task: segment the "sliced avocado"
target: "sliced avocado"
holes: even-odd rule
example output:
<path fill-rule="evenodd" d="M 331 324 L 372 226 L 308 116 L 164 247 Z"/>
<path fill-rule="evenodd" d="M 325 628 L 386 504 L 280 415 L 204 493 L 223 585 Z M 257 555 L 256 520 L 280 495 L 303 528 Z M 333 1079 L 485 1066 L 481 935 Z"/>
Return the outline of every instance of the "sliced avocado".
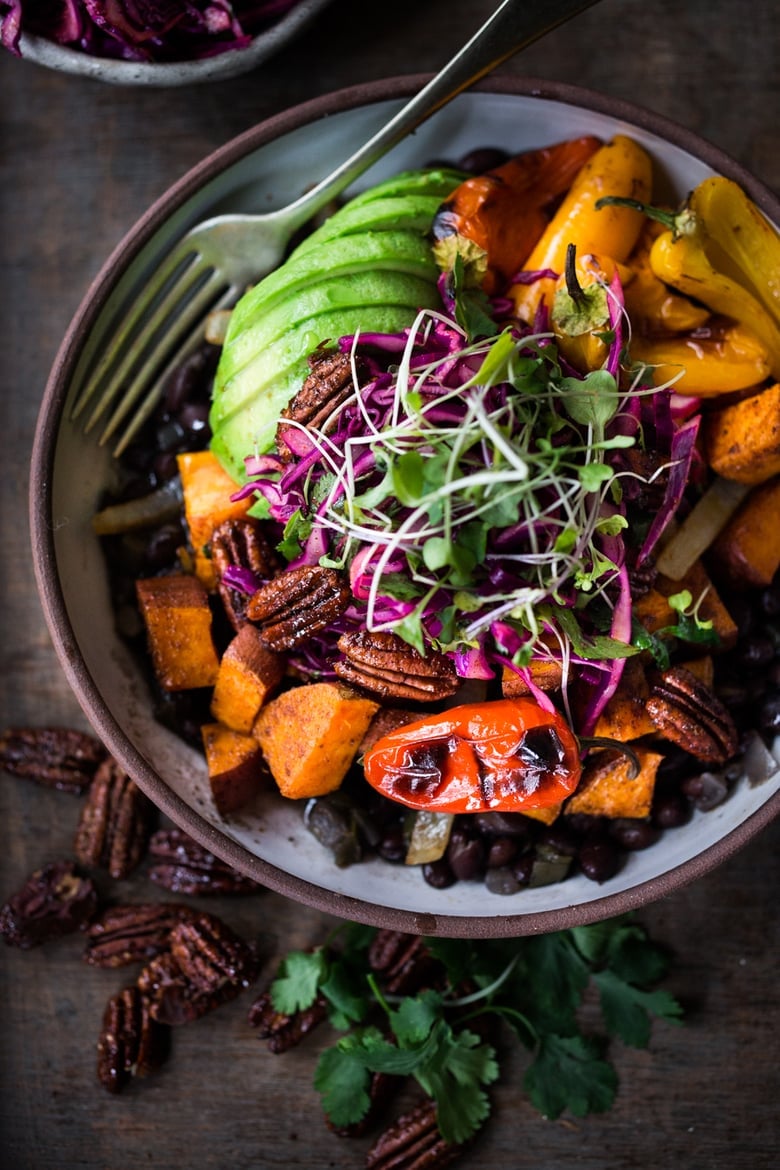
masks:
<path fill-rule="evenodd" d="M 295 292 L 307 288 L 314 280 L 374 269 L 381 263 L 384 268 L 435 281 L 439 274 L 430 244 L 416 232 L 406 231 L 366 232 L 356 236 L 327 240 L 298 259 L 291 258 L 245 293 L 231 314 L 225 346 L 229 348 L 233 339 L 242 334 L 249 320 Z"/>
<path fill-rule="evenodd" d="M 246 398 L 284 374 L 289 365 L 310 353 L 324 340 L 335 340 L 358 329 L 372 331 L 381 328 L 372 322 L 383 319 L 387 308 L 404 311 L 404 326 L 410 324 L 419 308 L 436 304 L 436 288 L 429 283 L 387 272 L 369 284 L 346 277 L 314 287 L 310 304 L 318 306 L 314 312 L 305 316 L 298 314 L 299 297 L 280 303 L 276 329 L 264 340 L 261 320 L 258 324 L 257 345 L 246 348 L 240 365 L 231 361 L 229 354 L 220 361 L 215 378 L 212 411 L 215 420 L 244 407 Z"/>
<path fill-rule="evenodd" d="M 416 231 L 422 236 L 427 236 L 430 231 L 433 218 L 441 203 L 437 196 L 411 195 L 375 199 L 355 205 L 349 203 L 330 217 L 292 252 L 290 259 L 296 259 L 308 253 L 323 241 L 369 231 L 382 231 L 395 230 Z"/>
<path fill-rule="evenodd" d="M 362 306 L 301 321 L 253 362 L 238 373 L 231 383 L 229 395 L 216 390 L 210 414 L 212 437 L 211 448 L 231 475 L 239 482 L 245 481 L 244 460 L 247 455 L 270 450 L 273 446 L 278 418 L 289 400 L 301 385 L 309 370 L 308 356 L 323 342 L 351 334 L 358 330 L 397 334 L 412 323 L 416 312 L 407 305 L 384 304 L 366 308 Z M 431 285 L 428 306 L 435 305 L 435 289 Z"/>
<path fill-rule="evenodd" d="M 392 196 L 419 194 L 434 196 L 440 199 L 445 199 L 469 176 L 467 172 L 445 167 L 436 167 L 425 170 L 411 170 L 397 174 L 372 186 L 352 197 L 348 203 L 352 205 L 367 202 L 375 198 L 381 198 Z"/>

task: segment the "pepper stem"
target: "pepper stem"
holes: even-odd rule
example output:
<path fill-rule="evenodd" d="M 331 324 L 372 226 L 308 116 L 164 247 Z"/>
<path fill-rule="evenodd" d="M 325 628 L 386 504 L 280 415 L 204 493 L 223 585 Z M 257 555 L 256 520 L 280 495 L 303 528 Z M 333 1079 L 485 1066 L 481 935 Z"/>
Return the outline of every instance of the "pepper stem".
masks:
<path fill-rule="evenodd" d="M 628 197 L 610 196 L 605 196 L 598 199 L 595 204 L 596 211 L 606 206 L 621 206 L 633 209 L 660 223 L 668 229 L 674 232 L 679 231 L 679 212 L 672 212 Z"/>
<path fill-rule="evenodd" d="M 578 279 L 576 268 L 576 245 L 570 242 L 567 246 L 564 274 L 567 292 L 575 304 L 581 304 L 585 297 L 585 293 Z"/>
<path fill-rule="evenodd" d="M 625 743 L 608 737 L 599 736 L 591 737 L 578 737 L 579 744 L 587 749 L 595 747 L 600 747 L 614 750 L 622 753 L 629 759 L 631 766 L 629 771 L 628 778 L 633 780 L 638 776 L 641 770 L 641 763 L 635 751 Z"/>

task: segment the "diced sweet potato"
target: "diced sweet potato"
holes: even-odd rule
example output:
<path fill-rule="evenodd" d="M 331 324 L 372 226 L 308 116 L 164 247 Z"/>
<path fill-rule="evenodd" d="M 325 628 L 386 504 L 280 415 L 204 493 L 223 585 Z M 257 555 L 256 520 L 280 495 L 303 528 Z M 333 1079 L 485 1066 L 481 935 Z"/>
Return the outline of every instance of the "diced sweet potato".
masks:
<path fill-rule="evenodd" d="M 189 574 L 168 575 L 136 581 L 136 594 L 141 614 L 145 623 L 149 648 L 156 677 L 161 687 L 169 692 L 213 686 L 217 677 L 219 662 L 212 636 L 212 616 L 206 589 L 199 579 Z"/>
<path fill-rule="evenodd" d="M 357 755 L 362 756 L 369 751 L 374 744 L 385 735 L 408 723 L 412 722 L 420 718 L 420 712 L 402 708 L 388 707 L 381 706 L 373 717 L 359 745 Z"/>
<path fill-rule="evenodd" d="M 735 589 L 768 586 L 780 566 L 780 475 L 765 483 L 753 488 L 738 510 L 719 535 L 709 550 L 708 560 L 712 573 Z"/>
<path fill-rule="evenodd" d="M 600 752 L 587 763 L 577 790 L 566 803 L 566 813 L 578 813 L 615 818 L 621 817 L 640 819 L 648 816 L 651 810 L 652 800 L 658 768 L 664 756 L 637 745 L 634 750 L 640 762 L 640 770 L 636 778 L 630 779 L 631 761 L 623 755 L 616 756 L 611 752 Z"/>
<path fill-rule="evenodd" d="M 237 491 L 237 486 L 209 450 L 185 453 L 176 456 L 182 484 L 185 517 L 195 557 L 195 573 L 211 592 L 216 586 L 216 573 L 206 550 L 214 529 L 224 521 L 244 516 L 251 503 L 251 498 L 233 502 L 230 497 Z"/>
<path fill-rule="evenodd" d="M 694 604 L 702 597 L 698 612 L 699 619 L 711 622 L 720 639 L 719 647 L 724 650 L 733 648 L 737 637 L 737 628 L 701 561 L 696 561 L 682 579 L 676 581 L 659 574 L 653 589 L 636 599 L 633 609 L 634 617 L 648 632 L 653 633 L 664 627 L 675 625 L 679 615 L 669 606 L 667 598 L 687 589 L 690 593 Z"/>
<path fill-rule="evenodd" d="M 610 738 L 622 742 L 628 742 L 655 731 L 655 726 L 646 711 L 645 702 L 650 691 L 645 676 L 645 666 L 639 657 L 626 660 L 619 685 L 602 712 L 594 729 L 594 736 Z"/>
<path fill-rule="evenodd" d="M 265 773 L 261 749 L 254 737 L 237 732 L 218 723 L 202 725 L 201 731 L 212 795 L 216 808 L 222 816 L 242 808 L 258 791 Z"/>
<path fill-rule="evenodd" d="M 531 661 L 526 669 L 534 686 L 545 692 L 558 690 L 562 683 L 562 666 L 558 661 L 543 659 L 536 659 Z M 505 666 L 502 672 L 502 693 L 505 698 L 513 698 L 526 696 L 531 694 L 532 690 L 524 676 L 513 669 Z"/>
<path fill-rule="evenodd" d="M 340 684 L 324 682 L 299 686 L 281 694 L 264 706 L 259 713 L 253 732 L 262 749 L 267 764 L 282 794 L 293 799 L 323 795 L 338 788 L 354 759 L 379 704 Z"/>
<path fill-rule="evenodd" d="M 776 382 L 764 390 L 718 410 L 707 412 L 704 417 L 703 435 L 706 458 L 713 470 L 725 478 L 752 485 L 765 482 L 780 472 L 780 383 Z"/>
<path fill-rule="evenodd" d="M 546 825 L 551 825 L 558 817 L 563 807 L 563 802 L 543 808 L 531 809 L 523 809 L 523 815 Z"/>
<path fill-rule="evenodd" d="M 714 680 L 714 664 L 713 659 L 710 655 L 706 655 L 699 658 L 687 660 L 679 664 L 695 676 L 701 682 L 712 691 Z"/>
<path fill-rule="evenodd" d="M 211 714 L 215 720 L 236 731 L 247 733 L 251 732 L 260 709 L 280 684 L 285 672 L 285 658 L 267 647 L 262 641 L 259 630 L 248 622 L 239 631 L 225 650 L 220 663 L 211 703 Z"/>

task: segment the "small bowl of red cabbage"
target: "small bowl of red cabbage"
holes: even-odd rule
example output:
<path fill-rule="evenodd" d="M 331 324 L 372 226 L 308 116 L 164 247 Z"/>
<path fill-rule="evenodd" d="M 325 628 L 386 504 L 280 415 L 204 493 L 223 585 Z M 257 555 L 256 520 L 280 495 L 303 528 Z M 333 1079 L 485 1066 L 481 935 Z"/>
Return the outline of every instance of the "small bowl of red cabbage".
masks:
<path fill-rule="evenodd" d="M 11 54 L 55 70 L 118 85 L 176 86 L 223 79 L 249 72 L 299 33 L 330 0 L 43 0 L 2 0 L 0 7 L 0 46 Z"/>

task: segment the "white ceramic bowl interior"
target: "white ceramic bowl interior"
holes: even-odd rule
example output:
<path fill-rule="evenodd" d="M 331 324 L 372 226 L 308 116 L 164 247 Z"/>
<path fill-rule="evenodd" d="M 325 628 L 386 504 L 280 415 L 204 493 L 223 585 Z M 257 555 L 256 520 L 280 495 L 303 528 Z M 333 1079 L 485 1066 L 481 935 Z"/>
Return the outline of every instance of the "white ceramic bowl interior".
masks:
<path fill-rule="evenodd" d="M 86 77 L 114 85 L 173 87 L 227 79 L 247 73 L 269 58 L 302 31 L 306 26 L 332 0 L 300 0 L 297 4 L 275 23 L 259 34 L 244 48 L 229 50 L 210 57 L 177 62 L 141 62 L 94 56 L 69 46 L 56 43 L 41 36 L 23 33 L 19 39 L 22 58 L 47 68 L 72 75 Z"/>
<path fill-rule="evenodd" d="M 38 585 L 55 646 L 69 679 L 93 727 L 136 780 L 174 820 L 240 869 L 295 899 L 347 918 L 422 933 L 456 936 L 514 935 L 593 921 L 643 904 L 708 871 L 780 812 L 780 772 L 759 787 L 742 780 L 724 804 L 667 833 L 656 847 L 629 855 L 619 874 L 600 886 L 582 876 L 507 897 L 492 895 L 479 883 L 460 883 L 444 891 L 430 888 L 417 870 L 373 860 L 340 870 L 302 824 L 301 807 L 267 791 L 240 815 L 222 819 L 213 807 L 203 758 L 154 720 L 145 683 L 136 663 L 116 634 L 101 550 L 90 528 L 100 491 L 112 480 L 112 456 L 68 418 L 84 372 L 100 349 L 117 300 L 164 256 L 169 246 L 191 223 L 226 210 L 268 210 L 293 198 L 373 133 L 424 80 L 408 78 L 349 90 L 289 111 L 232 142 L 187 175 L 148 212 L 117 249 L 87 293 L 61 349 L 45 395 L 33 457 L 31 513 Z M 356 190 L 404 168 L 443 158 L 456 159 L 471 148 L 496 145 L 517 152 L 589 132 L 607 139 L 618 131 L 634 136 L 652 154 L 664 193 L 682 195 L 712 171 L 724 171 L 743 182 L 767 212 L 777 218 L 777 202 L 729 160 L 684 131 L 636 110 L 569 87 L 496 80 L 453 101 L 358 182 Z"/>

